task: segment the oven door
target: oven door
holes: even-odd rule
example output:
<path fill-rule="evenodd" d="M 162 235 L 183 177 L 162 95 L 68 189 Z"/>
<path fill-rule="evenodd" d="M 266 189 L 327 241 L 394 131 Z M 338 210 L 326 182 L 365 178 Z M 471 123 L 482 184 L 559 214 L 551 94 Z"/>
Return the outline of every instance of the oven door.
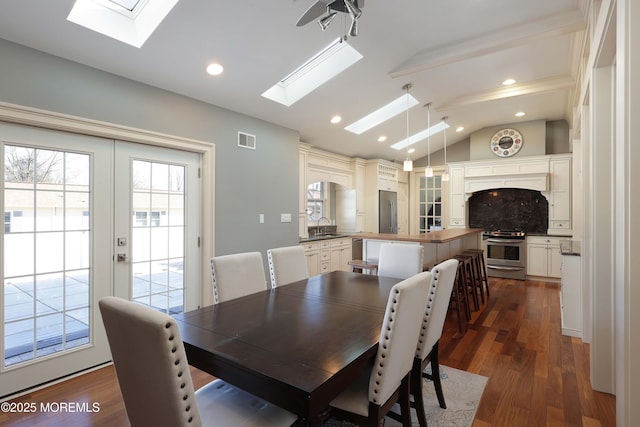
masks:
<path fill-rule="evenodd" d="M 494 277 L 513 278 L 513 279 L 524 280 L 526 275 L 526 244 L 524 240 L 518 239 L 488 238 L 483 241 L 484 250 L 486 255 L 487 274 Z"/>

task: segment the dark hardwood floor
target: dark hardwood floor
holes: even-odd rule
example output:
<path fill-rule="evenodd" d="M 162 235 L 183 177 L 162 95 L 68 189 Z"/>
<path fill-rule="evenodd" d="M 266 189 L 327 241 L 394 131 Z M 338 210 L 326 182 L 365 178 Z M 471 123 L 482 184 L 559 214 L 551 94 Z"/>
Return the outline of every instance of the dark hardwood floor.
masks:
<path fill-rule="evenodd" d="M 561 335 L 558 285 L 544 282 L 490 279 L 491 296 L 480 312 L 475 312 L 466 334 L 459 333 L 455 315 L 449 315 L 440 344 L 440 356 L 441 364 L 483 375 L 489 378 L 474 421 L 473 427 L 498 426 L 615 426 L 615 396 L 592 391 L 589 379 L 589 347 L 578 339 Z M 127 426 L 128 422 L 112 365 L 108 366 L 61 383 L 23 396 L 12 401 L 17 404 L 30 404 L 74 402 L 100 405 L 98 412 L 9 413 L 0 411 L 0 426 Z M 209 375 L 191 368 L 196 389 L 212 379 Z"/>

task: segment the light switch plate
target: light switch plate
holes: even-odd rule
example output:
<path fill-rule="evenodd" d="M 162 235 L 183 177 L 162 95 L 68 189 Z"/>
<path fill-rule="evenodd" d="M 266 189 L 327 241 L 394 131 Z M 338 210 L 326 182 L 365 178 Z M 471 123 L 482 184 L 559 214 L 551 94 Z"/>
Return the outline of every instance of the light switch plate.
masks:
<path fill-rule="evenodd" d="M 262 214 L 259 214 L 259 223 L 262 224 L 265 222 L 264 214 L 260 213 Z"/>
<path fill-rule="evenodd" d="M 291 221 L 291 214 L 289 213 L 281 213 L 281 223 L 290 223 Z"/>

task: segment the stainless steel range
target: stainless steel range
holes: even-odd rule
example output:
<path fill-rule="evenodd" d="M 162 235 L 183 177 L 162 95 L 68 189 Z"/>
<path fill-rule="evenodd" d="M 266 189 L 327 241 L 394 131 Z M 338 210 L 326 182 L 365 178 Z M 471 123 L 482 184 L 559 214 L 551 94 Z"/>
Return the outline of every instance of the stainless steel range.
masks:
<path fill-rule="evenodd" d="M 526 234 L 522 231 L 485 231 L 483 234 L 483 248 L 485 252 L 487 273 L 488 276 L 525 280 L 526 274 Z"/>

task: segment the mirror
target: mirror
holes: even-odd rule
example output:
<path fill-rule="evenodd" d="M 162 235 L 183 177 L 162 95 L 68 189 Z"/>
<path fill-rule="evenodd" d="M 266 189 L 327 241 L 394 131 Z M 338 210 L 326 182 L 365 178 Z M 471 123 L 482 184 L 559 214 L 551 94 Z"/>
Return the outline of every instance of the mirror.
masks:
<path fill-rule="evenodd" d="M 307 194 L 307 223 L 308 227 L 315 227 L 319 225 L 330 226 L 336 226 L 335 232 L 340 234 L 345 233 L 351 233 L 355 232 L 356 212 L 356 195 L 355 190 L 333 182 L 322 181 L 313 183 L 308 185 Z"/>

